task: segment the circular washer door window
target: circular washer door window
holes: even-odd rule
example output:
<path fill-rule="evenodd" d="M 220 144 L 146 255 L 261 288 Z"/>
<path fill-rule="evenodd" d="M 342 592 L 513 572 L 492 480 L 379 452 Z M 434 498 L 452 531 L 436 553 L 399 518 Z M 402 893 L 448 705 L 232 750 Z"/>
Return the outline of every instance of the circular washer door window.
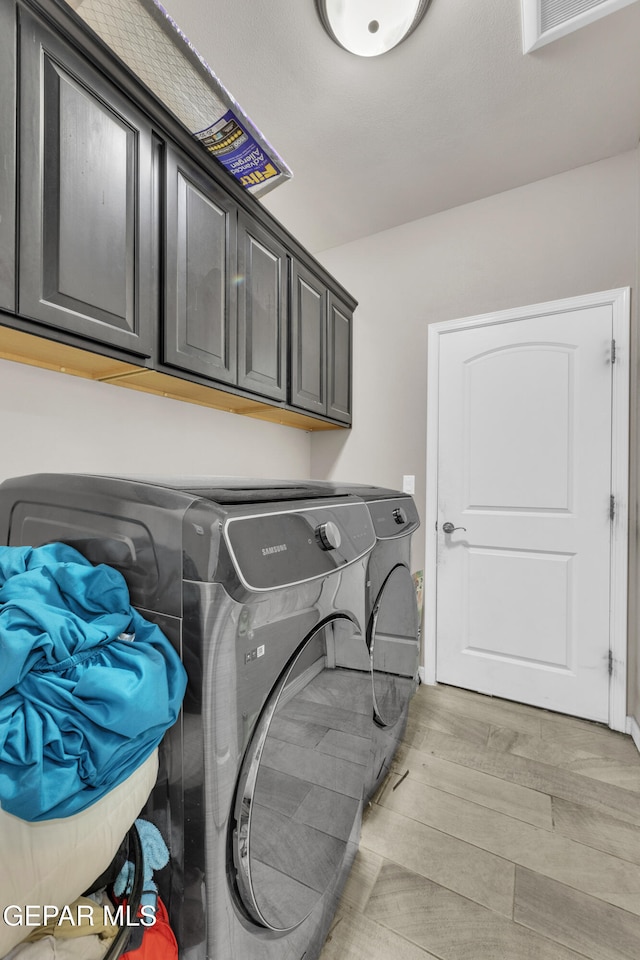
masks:
<path fill-rule="evenodd" d="M 370 621 L 369 634 L 369 646 L 373 686 L 374 711 L 377 722 L 384 726 L 391 726 L 399 719 L 414 690 L 419 660 L 419 622 L 415 586 L 408 568 L 400 564 L 393 568 L 385 580 L 376 600 Z"/>
<path fill-rule="evenodd" d="M 367 673 L 336 666 L 333 631 L 330 623 L 310 635 L 272 692 L 262 712 L 243 762 L 236 795 L 232 843 L 238 893 L 250 918 L 273 931 L 286 932 L 303 922 L 343 871 L 349 867 L 357 845 L 363 793 L 370 758 L 372 701 L 371 688 Z M 340 643 L 364 644 L 349 622 L 341 618 Z"/>

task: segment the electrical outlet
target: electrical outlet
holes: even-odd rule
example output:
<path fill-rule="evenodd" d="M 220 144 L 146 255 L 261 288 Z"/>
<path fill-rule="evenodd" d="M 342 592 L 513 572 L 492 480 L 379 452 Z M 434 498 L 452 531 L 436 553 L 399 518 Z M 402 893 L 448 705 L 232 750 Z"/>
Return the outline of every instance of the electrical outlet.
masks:
<path fill-rule="evenodd" d="M 405 493 L 414 495 L 415 491 L 415 475 L 403 475 L 402 482 L 402 491 Z"/>

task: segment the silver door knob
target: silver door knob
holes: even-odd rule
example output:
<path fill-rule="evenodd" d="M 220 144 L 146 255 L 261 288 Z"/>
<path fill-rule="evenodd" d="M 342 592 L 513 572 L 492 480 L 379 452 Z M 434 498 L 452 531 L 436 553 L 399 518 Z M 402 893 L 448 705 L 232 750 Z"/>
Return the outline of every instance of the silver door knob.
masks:
<path fill-rule="evenodd" d="M 448 521 L 443 524 L 442 529 L 445 534 L 452 534 L 456 530 L 464 530 L 466 533 L 466 528 L 460 526 L 456 527 L 452 522 L 448 522 Z"/>

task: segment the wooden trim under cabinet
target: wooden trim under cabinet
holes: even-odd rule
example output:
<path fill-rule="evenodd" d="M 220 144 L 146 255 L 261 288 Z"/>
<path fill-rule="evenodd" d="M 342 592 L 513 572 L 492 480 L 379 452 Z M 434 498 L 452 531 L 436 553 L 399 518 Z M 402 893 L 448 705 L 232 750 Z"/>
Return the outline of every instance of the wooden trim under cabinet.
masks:
<path fill-rule="evenodd" d="M 320 420 L 296 411 L 218 389 L 175 376 L 156 371 L 7 327 L 0 327 L 0 359 L 7 360 L 144 392 L 308 431 L 341 430 L 342 424 Z"/>

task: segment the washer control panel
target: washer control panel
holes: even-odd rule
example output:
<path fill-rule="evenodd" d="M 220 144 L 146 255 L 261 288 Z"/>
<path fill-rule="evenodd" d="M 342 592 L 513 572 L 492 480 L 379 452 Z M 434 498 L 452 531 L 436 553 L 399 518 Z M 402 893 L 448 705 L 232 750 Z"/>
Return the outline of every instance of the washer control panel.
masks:
<path fill-rule="evenodd" d="M 243 585 L 251 590 L 267 590 L 312 580 L 332 572 L 366 555 L 375 544 L 375 535 L 368 508 L 362 501 L 354 500 L 317 504 L 283 510 L 228 517 L 224 525 L 224 536 L 233 565 Z"/>

